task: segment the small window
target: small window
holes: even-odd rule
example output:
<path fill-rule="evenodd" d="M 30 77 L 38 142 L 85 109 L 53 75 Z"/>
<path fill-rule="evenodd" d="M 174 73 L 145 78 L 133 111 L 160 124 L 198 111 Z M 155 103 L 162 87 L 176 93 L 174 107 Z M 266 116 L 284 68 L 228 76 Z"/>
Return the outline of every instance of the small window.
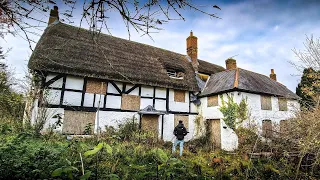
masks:
<path fill-rule="evenodd" d="M 140 108 L 140 96 L 124 94 L 122 95 L 121 108 L 123 110 L 133 110 L 138 111 Z"/>
<path fill-rule="evenodd" d="M 287 103 L 287 99 L 283 98 L 278 98 L 279 110 L 280 111 L 287 111 L 288 110 Z"/>
<path fill-rule="evenodd" d="M 185 102 L 185 91 L 179 90 L 174 90 L 174 101 L 177 102 Z"/>
<path fill-rule="evenodd" d="M 272 110 L 271 96 L 267 96 L 261 95 L 261 109 L 264 110 Z"/>
<path fill-rule="evenodd" d="M 207 107 L 211 107 L 218 106 L 218 95 L 214 95 L 216 96 L 209 96 L 208 98 L 208 102 Z"/>
<path fill-rule="evenodd" d="M 283 134 L 287 133 L 289 124 L 288 122 L 290 121 L 286 120 L 280 120 L 280 133 Z"/>
<path fill-rule="evenodd" d="M 180 71 L 169 69 L 167 69 L 167 74 L 169 77 L 179 79 L 183 79 L 184 75 L 184 73 Z"/>
<path fill-rule="evenodd" d="M 270 120 L 263 120 L 262 123 L 262 136 L 266 138 L 271 138 L 272 136 L 272 121 Z"/>

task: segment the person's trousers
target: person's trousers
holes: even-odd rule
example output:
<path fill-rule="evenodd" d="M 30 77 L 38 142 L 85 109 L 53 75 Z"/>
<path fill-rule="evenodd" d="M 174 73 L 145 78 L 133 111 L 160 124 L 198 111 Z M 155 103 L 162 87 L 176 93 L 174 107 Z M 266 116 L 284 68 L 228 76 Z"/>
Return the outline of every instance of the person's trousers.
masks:
<path fill-rule="evenodd" d="M 180 147 L 180 156 L 182 156 L 184 141 L 185 140 L 180 140 L 176 139 L 173 144 L 172 151 L 173 152 L 174 152 L 176 151 L 176 147 L 179 143 Z"/>

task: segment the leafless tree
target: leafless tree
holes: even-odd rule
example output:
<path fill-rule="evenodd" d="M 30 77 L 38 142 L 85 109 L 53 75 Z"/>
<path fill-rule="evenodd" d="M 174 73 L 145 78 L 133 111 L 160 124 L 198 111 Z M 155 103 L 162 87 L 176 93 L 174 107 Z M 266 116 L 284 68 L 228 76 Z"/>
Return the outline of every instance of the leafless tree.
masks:
<path fill-rule="evenodd" d="M 120 15 L 127 29 L 130 39 L 130 32 L 132 28 L 143 35 L 147 35 L 151 38 L 150 34 L 157 32 L 162 29 L 161 25 L 173 20 L 186 20 L 182 13 L 187 10 L 195 11 L 206 15 L 212 18 L 220 18 L 214 13 L 208 12 L 210 6 L 202 6 L 193 4 L 191 0 L 148 0 L 144 1 L 134 0 L 86 0 L 82 1 L 78 0 L 0 0 L 0 35 L 3 36 L 8 33 L 19 35 L 18 31 L 22 32 L 22 37 L 28 41 L 30 49 L 32 49 L 31 43 L 35 42 L 30 37 L 31 34 L 39 35 L 33 30 L 41 27 L 46 26 L 47 20 L 48 12 L 53 5 L 59 4 L 60 7 L 62 4 L 67 7 L 66 11 L 61 13 L 62 17 L 60 20 L 69 23 L 73 23 L 72 21 L 73 17 L 81 17 L 80 27 L 84 21 L 89 25 L 90 29 L 99 32 L 103 29 L 109 31 L 108 22 L 113 18 L 112 13 L 116 12 L 116 14 Z M 82 7 L 81 16 L 77 15 L 74 10 L 78 7 Z M 214 5 L 210 8 L 221 10 L 219 6 Z"/>
<path fill-rule="evenodd" d="M 293 49 L 294 54 L 298 57 L 299 61 L 299 63 L 292 63 L 296 68 L 302 72 L 305 68 L 306 69 L 310 68 L 314 70 L 313 73 L 310 73 L 308 78 L 312 79 L 311 85 L 307 87 L 303 87 L 302 90 L 303 92 L 312 97 L 312 98 L 316 103 L 316 107 L 319 107 L 320 103 L 320 38 L 314 38 L 313 36 L 309 37 L 307 35 L 304 45 L 305 50 L 301 50 Z"/>

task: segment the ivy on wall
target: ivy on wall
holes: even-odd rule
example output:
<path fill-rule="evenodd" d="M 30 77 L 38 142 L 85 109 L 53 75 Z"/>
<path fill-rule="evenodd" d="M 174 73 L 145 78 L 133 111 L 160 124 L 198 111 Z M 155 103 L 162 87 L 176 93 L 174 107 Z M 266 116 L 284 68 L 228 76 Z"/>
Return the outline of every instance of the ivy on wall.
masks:
<path fill-rule="evenodd" d="M 224 100 L 223 96 L 220 96 L 222 104 L 222 105 L 219 109 L 223 115 L 224 117 L 223 119 L 227 126 L 232 129 L 234 130 L 236 129 L 236 125 L 241 123 L 248 118 L 248 109 L 247 98 L 242 98 L 239 104 L 238 104 L 235 102 L 234 101 L 233 95 L 227 95 L 227 101 L 224 101 Z"/>

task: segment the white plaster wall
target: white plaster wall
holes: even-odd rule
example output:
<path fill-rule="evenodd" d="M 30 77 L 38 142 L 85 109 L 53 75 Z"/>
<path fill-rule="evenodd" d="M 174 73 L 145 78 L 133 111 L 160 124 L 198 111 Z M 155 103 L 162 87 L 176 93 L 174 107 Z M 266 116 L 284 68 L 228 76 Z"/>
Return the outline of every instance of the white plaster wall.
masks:
<path fill-rule="evenodd" d="M 62 124 L 61 126 L 57 126 L 56 129 L 53 129 L 54 132 L 62 132 L 63 121 L 64 117 L 64 109 L 62 108 L 46 108 L 46 119 L 47 119 L 44 125 L 43 132 L 47 131 L 49 127 L 55 124 L 58 120 L 58 118 L 54 117 L 55 115 L 59 114 L 61 118 Z"/>
<path fill-rule="evenodd" d="M 141 96 L 149 97 L 153 97 L 153 87 L 149 86 L 142 86 L 141 89 Z"/>
<path fill-rule="evenodd" d="M 99 111 L 99 116 L 97 113 L 95 123 L 95 132 L 97 132 L 97 124 L 98 116 L 99 118 L 99 126 L 103 132 L 105 130 L 105 126 L 113 126 L 114 128 L 118 128 L 119 124 L 123 123 L 128 120 L 132 120 L 134 116 L 137 123 L 139 123 L 140 119 L 139 114 L 135 112 L 123 112 L 105 111 Z"/>
<path fill-rule="evenodd" d="M 166 141 L 173 141 L 175 136 L 173 135 L 174 125 L 174 115 L 172 114 L 166 114 L 168 115 L 164 115 L 164 125 L 163 140 Z"/>
<path fill-rule="evenodd" d="M 85 93 L 84 99 L 83 106 L 88 107 L 93 107 L 94 95 L 93 93 Z"/>
<path fill-rule="evenodd" d="M 139 87 L 136 87 L 136 88 L 128 94 L 132 95 L 139 95 Z M 126 87 L 126 91 L 127 91 L 133 87 L 135 85 L 127 84 Z"/>
<path fill-rule="evenodd" d="M 224 121 L 221 118 L 220 123 L 221 127 L 221 149 L 223 149 L 227 151 L 232 151 L 238 148 L 238 137 L 234 131 L 226 125 Z"/>
<path fill-rule="evenodd" d="M 96 98 L 95 99 L 95 103 L 94 107 L 98 107 L 103 108 L 104 104 L 104 95 L 100 94 L 95 94 Z M 100 102 L 100 107 L 99 105 Z"/>
<path fill-rule="evenodd" d="M 166 89 L 164 88 L 156 88 L 155 95 L 155 97 L 162 98 L 166 98 Z"/>
<path fill-rule="evenodd" d="M 191 101 L 190 108 L 190 112 L 195 113 L 197 113 L 199 109 L 198 106 L 197 106 L 193 103 Z M 201 105 L 200 106 L 201 108 Z"/>
<path fill-rule="evenodd" d="M 66 91 L 64 92 L 63 105 L 76 106 L 81 106 L 81 102 L 82 94 L 83 93 L 79 92 Z"/>
<path fill-rule="evenodd" d="M 174 99 L 174 91 L 175 90 L 171 89 L 169 91 L 169 108 L 171 111 L 188 112 L 189 112 L 189 95 L 187 91 L 185 93 L 185 100 L 184 104 L 183 102 L 175 102 Z"/>
<path fill-rule="evenodd" d="M 57 80 L 50 85 L 49 86 L 49 87 L 62 88 L 63 80 L 63 78 L 61 78 Z M 59 74 L 50 74 L 52 73 L 48 74 L 46 78 L 46 82 L 47 82 L 58 75 Z"/>
<path fill-rule="evenodd" d="M 156 99 L 155 102 L 155 109 L 161 111 L 166 111 L 166 100 L 162 100 Z"/>
<path fill-rule="evenodd" d="M 106 108 L 111 108 L 120 109 L 121 107 L 121 96 L 117 96 L 107 95 L 106 102 Z"/>
<path fill-rule="evenodd" d="M 119 94 L 119 93 L 114 86 L 110 83 L 108 83 L 107 90 L 108 93 L 112 93 Z M 122 83 L 116 82 L 115 83 L 119 88 L 121 91 L 123 86 Z"/>
<path fill-rule="evenodd" d="M 47 89 L 44 95 L 46 99 L 46 100 L 49 104 L 58 105 L 60 104 L 61 91 L 59 90 Z"/>
<path fill-rule="evenodd" d="M 153 106 L 153 99 L 141 98 L 140 99 L 140 109 L 143 109 L 149 105 Z"/>
<path fill-rule="evenodd" d="M 69 76 L 67 76 L 66 81 L 66 83 L 65 88 L 67 89 L 82 90 L 83 88 L 84 79 L 79 77 Z"/>

